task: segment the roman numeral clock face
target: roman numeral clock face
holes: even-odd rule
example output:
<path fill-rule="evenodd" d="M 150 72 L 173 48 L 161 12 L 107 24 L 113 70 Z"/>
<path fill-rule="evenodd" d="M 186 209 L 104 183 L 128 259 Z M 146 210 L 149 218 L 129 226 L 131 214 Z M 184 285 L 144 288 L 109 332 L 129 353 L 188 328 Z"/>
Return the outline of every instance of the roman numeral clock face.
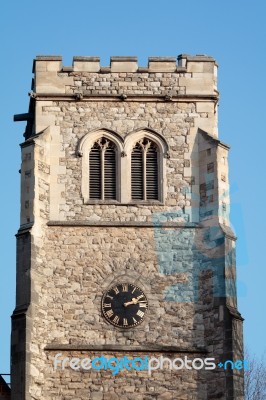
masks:
<path fill-rule="evenodd" d="M 117 327 L 126 328 L 130 328 L 140 324 L 143 320 L 148 307 L 148 302 L 146 296 L 142 290 L 138 287 L 133 284 L 129 283 L 117 283 L 116 285 L 111 287 L 103 296 L 102 301 L 102 312 L 106 320 L 113 325 Z"/>

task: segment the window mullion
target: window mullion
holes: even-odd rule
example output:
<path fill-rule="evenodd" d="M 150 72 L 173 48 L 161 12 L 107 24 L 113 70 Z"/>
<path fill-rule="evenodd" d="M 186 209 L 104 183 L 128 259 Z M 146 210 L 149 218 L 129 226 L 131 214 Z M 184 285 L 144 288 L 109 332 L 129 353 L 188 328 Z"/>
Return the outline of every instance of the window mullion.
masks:
<path fill-rule="evenodd" d="M 105 150 L 103 147 L 101 150 L 101 200 L 104 200 L 105 197 L 104 192 L 104 175 L 105 177 L 104 168 L 104 158 Z"/>
<path fill-rule="evenodd" d="M 146 160 L 147 150 L 145 147 L 143 150 L 143 200 L 147 200 L 147 190 L 146 173 Z"/>

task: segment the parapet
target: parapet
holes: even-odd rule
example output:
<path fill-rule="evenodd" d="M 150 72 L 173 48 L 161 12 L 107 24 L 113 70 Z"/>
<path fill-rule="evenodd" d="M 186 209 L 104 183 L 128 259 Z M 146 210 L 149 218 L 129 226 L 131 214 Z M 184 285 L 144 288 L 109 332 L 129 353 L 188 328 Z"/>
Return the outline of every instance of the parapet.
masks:
<path fill-rule="evenodd" d="M 177 57 L 149 57 L 147 67 L 139 66 L 137 57 L 133 56 L 111 56 L 109 66 L 101 66 L 99 57 L 91 56 L 90 57 L 78 56 L 73 57 L 73 61 L 72 66 L 62 66 L 62 56 L 37 56 L 33 65 L 33 71 L 35 74 L 35 84 L 33 88 L 35 93 L 49 93 L 74 94 L 78 88 L 82 89 L 82 95 L 95 94 L 118 94 L 122 92 L 126 95 L 135 95 L 139 94 L 148 95 L 164 95 L 168 93 L 171 97 L 178 94 L 189 95 L 217 95 L 216 79 L 217 73 L 217 65 L 214 58 L 204 55 L 191 56 L 186 54 L 182 54 Z M 81 81 L 76 77 L 83 76 L 86 77 Z M 95 74 L 99 76 L 99 80 L 95 80 Z M 148 88 L 145 92 L 145 87 Z"/>
<path fill-rule="evenodd" d="M 148 67 L 139 67 L 137 57 L 133 56 L 114 56 L 110 57 L 110 67 L 105 67 L 100 65 L 100 57 L 88 56 L 74 56 L 73 59 L 72 67 L 62 67 L 62 56 L 52 56 L 46 55 L 36 56 L 33 65 L 33 72 L 55 71 L 60 72 L 60 71 L 87 72 L 104 72 L 105 74 L 108 68 L 112 74 L 112 72 L 180 72 L 213 72 L 215 66 L 217 66 L 215 59 L 209 56 L 203 55 L 189 56 L 191 55 L 182 54 L 177 57 L 148 57 Z"/>

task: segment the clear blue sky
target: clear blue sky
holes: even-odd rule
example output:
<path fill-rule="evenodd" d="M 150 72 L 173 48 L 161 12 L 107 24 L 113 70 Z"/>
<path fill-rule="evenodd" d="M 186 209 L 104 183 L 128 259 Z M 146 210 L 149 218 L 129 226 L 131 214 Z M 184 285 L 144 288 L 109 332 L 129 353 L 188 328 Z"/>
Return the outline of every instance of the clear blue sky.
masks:
<path fill-rule="evenodd" d="M 94 2 L 89 0 L 23 1 L 11 1 L 2 3 L 0 19 L 1 49 L 1 148 L 2 194 L 0 198 L 2 213 L 1 244 L 1 283 L 0 354 L 0 373 L 9 372 L 9 352 L 10 316 L 14 308 L 15 292 L 15 234 L 19 226 L 19 184 L 20 152 L 19 143 L 23 141 L 24 123 L 12 123 L 13 114 L 27 112 L 29 99 L 26 93 L 30 92 L 32 60 L 37 55 L 63 55 L 64 65 L 71 65 L 73 55 L 100 56 L 102 65 L 109 65 L 109 57 L 113 55 L 137 55 L 141 66 L 146 66 L 148 56 L 176 56 L 181 53 L 210 55 L 216 58 L 219 64 L 219 89 L 221 94 L 219 110 L 219 138 L 231 145 L 230 162 L 230 176 L 232 188 L 232 222 L 238 237 L 239 308 L 245 319 L 245 342 L 252 351 L 259 355 L 265 350 L 266 268 L 264 256 L 265 242 L 264 202 L 266 193 L 265 176 L 265 150 L 266 146 L 264 121 L 266 48 L 265 44 L 266 34 L 265 24 L 266 6 L 264 0 L 238 0 L 232 1 L 192 0 L 188 2 L 177 0 L 137 0 L 133 1 L 119 0 Z"/>

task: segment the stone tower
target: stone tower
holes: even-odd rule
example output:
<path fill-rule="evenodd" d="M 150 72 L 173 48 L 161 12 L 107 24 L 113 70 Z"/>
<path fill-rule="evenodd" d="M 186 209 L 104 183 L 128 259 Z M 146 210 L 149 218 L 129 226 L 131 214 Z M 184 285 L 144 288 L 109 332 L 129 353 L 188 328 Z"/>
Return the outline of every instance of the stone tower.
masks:
<path fill-rule="evenodd" d="M 25 140 L 22 144 L 21 189 L 21 219 L 17 237 L 17 283 L 16 306 L 12 318 L 12 400 L 75 400 L 171 399 L 176 400 L 243 399 L 243 370 L 231 363 L 242 359 L 242 319 L 237 309 L 235 285 L 235 237 L 230 229 L 229 220 L 228 146 L 217 138 L 217 65 L 213 57 L 180 55 L 177 63 L 174 57 L 149 57 L 148 67 L 139 67 L 135 57 L 111 57 L 110 67 L 101 67 L 99 57 L 74 57 L 72 67 L 64 67 L 60 56 L 37 56 L 33 66 L 34 76 L 28 114 L 15 115 L 15 121 L 27 120 Z"/>

